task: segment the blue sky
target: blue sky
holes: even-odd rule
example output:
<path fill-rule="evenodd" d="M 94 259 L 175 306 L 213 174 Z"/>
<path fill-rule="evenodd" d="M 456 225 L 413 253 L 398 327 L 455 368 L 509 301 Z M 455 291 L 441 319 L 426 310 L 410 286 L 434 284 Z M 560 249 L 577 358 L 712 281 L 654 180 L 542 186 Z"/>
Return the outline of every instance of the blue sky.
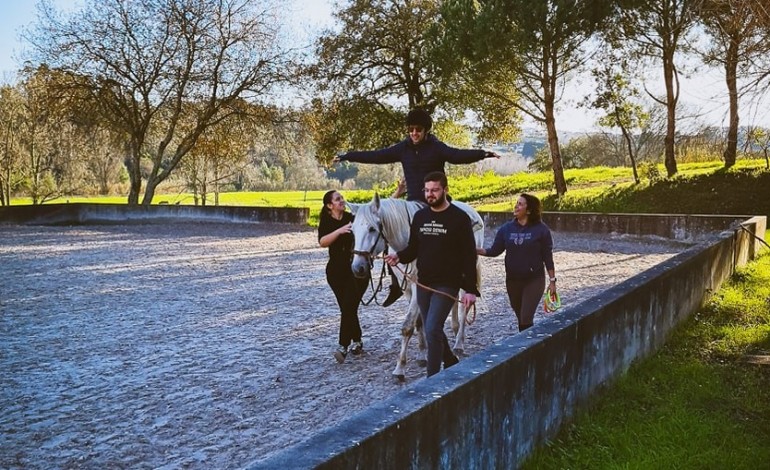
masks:
<path fill-rule="evenodd" d="M 19 67 L 16 60 L 22 51 L 22 45 L 17 38 L 22 28 L 30 25 L 36 18 L 36 0 L 0 0 L 2 7 L 0 14 L 0 83 L 13 82 L 13 72 Z M 692 109 L 697 109 L 705 115 L 704 119 L 712 125 L 726 125 L 726 101 L 722 98 L 725 94 L 724 81 L 720 73 L 696 73 L 692 77 L 682 76 L 681 103 Z M 331 24 L 331 5 L 334 0 L 288 0 L 282 7 L 297 33 L 298 40 L 304 43 L 300 38 Z M 588 79 L 584 78 L 573 80 L 562 109 L 557 116 L 557 126 L 560 131 L 584 131 L 593 128 L 596 115 L 575 105 L 592 85 Z M 770 128 L 770 95 L 762 99 L 745 99 L 742 105 L 742 124 L 758 124 Z M 59 9 L 70 9 L 82 4 L 82 0 L 52 0 Z"/>
<path fill-rule="evenodd" d="M 0 12 L 0 82 L 5 83 L 12 80 L 13 72 L 19 68 L 18 59 L 22 52 L 22 44 L 19 39 L 19 34 L 23 28 L 27 27 L 36 20 L 36 0 L 0 0 L 1 11 Z M 331 23 L 331 0 L 293 0 L 286 2 L 289 6 L 283 6 L 294 27 L 300 32 L 308 32 Z M 52 0 L 57 8 L 65 10 L 75 8 L 83 4 L 83 0 Z"/>
<path fill-rule="evenodd" d="M 18 33 L 20 33 L 21 28 L 31 23 L 35 17 L 35 2 L 32 0 L 23 0 L 19 1 L 9 0 L 3 0 L 2 11 L 0 15 L 0 78 L 5 82 L 6 75 L 17 69 L 19 64 L 13 58 L 20 53 L 20 45 L 18 41 Z"/>

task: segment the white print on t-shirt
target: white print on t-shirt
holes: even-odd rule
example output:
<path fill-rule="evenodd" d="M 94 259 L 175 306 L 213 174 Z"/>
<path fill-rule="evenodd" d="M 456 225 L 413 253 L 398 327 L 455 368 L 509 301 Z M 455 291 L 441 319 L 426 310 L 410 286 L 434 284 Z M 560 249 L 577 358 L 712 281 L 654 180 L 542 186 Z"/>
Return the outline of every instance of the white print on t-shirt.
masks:
<path fill-rule="evenodd" d="M 513 244 L 517 245 L 521 245 L 526 241 L 524 240 L 529 240 L 533 237 L 531 233 L 511 233 L 509 237 L 509 239 Z"/>
<path fill-rule="evenodd" d="M 447 230 L 441 223 L 437 223 L 434 221 L 430 221 L 432 222 L 427 223 L 420 227 L 420 233 L 424 235 L 433 235 L 446 234 Z"/>

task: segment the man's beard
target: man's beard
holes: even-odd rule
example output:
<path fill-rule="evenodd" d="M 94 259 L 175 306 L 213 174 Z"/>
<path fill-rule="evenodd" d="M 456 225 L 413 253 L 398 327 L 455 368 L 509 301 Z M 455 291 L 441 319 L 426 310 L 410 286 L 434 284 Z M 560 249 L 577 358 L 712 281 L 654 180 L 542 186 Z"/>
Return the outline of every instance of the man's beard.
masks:
<path fill-rule="evenodd" d="M 442 193 L 441 197 L 436 197 L 436 199 L 432 201 L 429 199 L 426 201 L 430 207 L 440 207 L 444 205 L 446 201 L 446 193 Z"/>

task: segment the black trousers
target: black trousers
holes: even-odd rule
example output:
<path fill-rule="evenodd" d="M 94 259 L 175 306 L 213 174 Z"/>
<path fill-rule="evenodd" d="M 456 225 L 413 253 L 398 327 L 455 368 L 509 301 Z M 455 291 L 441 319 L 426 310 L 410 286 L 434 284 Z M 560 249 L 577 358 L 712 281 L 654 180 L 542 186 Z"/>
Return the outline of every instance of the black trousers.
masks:
<path fill-rule="evenodd" d="M 510 303 L 518 320 L 519 332 L 533 326 L 534 316 L 545 290 L 545 281 L 544 276 L 539 276 L 527 279 L 518 279 L 506 278 L 506 287 Z"/>
<path fill-rule="evenodd" d="M 341 313 L 340 319 L 339 342 L 340 346 L 348 346 L 354 341 L 361 341 L 362 333 L 358 316 L 358 307 L 369 283 L 369 278 L 358 279 L 353 275 L 349 265 L 335 266 L 327 264 L 326 271 L 327 281 L 335 296 Z"/>

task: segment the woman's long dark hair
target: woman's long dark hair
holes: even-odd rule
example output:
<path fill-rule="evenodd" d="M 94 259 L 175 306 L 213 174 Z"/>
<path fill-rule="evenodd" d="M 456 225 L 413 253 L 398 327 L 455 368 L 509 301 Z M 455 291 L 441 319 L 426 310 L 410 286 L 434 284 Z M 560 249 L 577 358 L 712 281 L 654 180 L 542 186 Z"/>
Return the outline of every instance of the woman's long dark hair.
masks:
<path fill-rule="evenodd" d="M 320 214 L 320 219 L 326 218 L 330 218 L 331 214 L 330 210 L 327 205 L 332 203 L 333 194 L 339 191 L 333 189 L 328 191 L 324 195 L 322 200 L 323 204 Z"/>
<path fill-rule="evenodd" d="M 519 196 L 522 197 L 526 200 L 528 213 L 528 225 L 533 225 L 541 222 L 542 218 L 542 205 L 540 200 L 535 196 L 525 193 L 523 193 Z"/>

